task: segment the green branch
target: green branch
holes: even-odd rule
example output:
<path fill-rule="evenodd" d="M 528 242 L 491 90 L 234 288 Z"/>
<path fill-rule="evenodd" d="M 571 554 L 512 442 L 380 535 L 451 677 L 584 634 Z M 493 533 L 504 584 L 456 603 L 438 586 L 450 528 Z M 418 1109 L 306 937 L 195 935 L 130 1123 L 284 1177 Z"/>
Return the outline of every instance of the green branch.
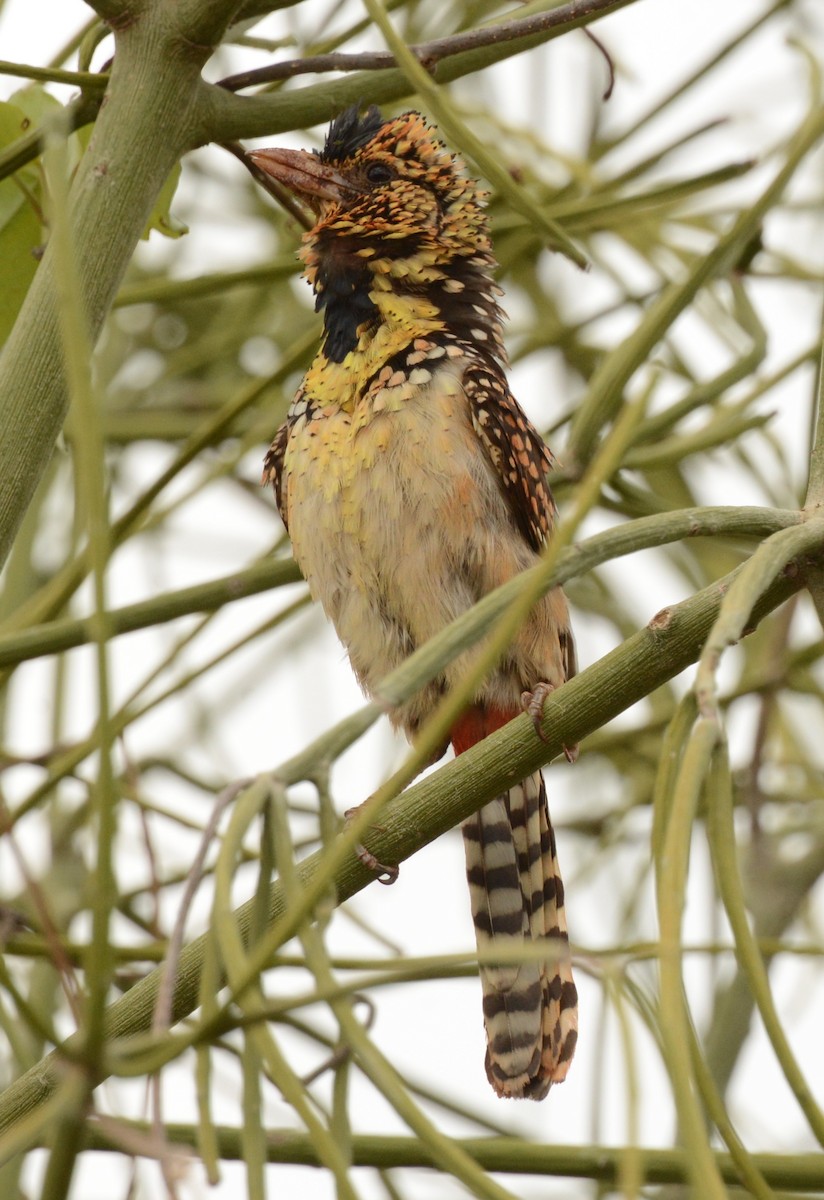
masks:
<path fill-rule="evenodd" d="M 0 74 L 9 76 L 68 85 L 91 90 L 104 91 L 108 85 L 109 75 L 105 73 L 80 72 L 60 69 L 55 67 L 43 68 L 32 65 L 0 60 Z"/>
<path fill-rule="evenodd" d="M 813 399 L 814 415 L 814 426 L 813 443 L 810 454 L 810 467 L 806 501 L 806 507 L 813 508 L 824 505 L 824 349 L 822 349 L 818 362 L 815 392 Z"/>
<path fill-rule="evenodd" d="M 488 1172 L 560 1177 L 585 1178 L 613 1184 L 619 1181 L 626 1152 L 623 1147 L 536 1144 L 513 1137 L 455 1138 L 456 1144 Z M 386 1169 L 433 1166 L 433 1160 L 418 1138 L 399 1135 L 353 1134 L 351 1140 L 352 1165 Z M 772 1186 L 802 1192 L 824 1190 L 824 1160 L 820 1154 L 753 1154 L 752 1161 Z M 266 1162 L 312 1166 L 321 1165 L 317 1150 L 308 1134 L 287 1128 L 266 1130 Z M 681 1149 L 634 1148 L 633 1153 L 638 1156 L 642 1180 L 648 1184 L 680 1183 L 688 1179 L 687 1154 Z M 88 1126 L 84 1145 L 91 1150 L 121 1150 L 123 1142 L 117 1139 L 116 1129 L 122 1128 L 125 1133 L 150 1134 L 147 1123 L 119 1121 L 111 1138 L 97 1125 Z M 242 1159 L 242 1141 L 240 1129 L 223 1126 L 215 1128 L 221 1158 L 229 1161 Z M 164 1131 L 170 1143 L 197 1146 L 198 1129 L 193 1126 L 173 1123 L 164 1125 Z M 725 1182 L 736 1185 L 740 1179 L 730 1154 L 715 1152 L 718 1169 Z"/>
<path fill-rule="evenodd" d="M 209 582 L 167 593 L 111 611 L 107 615 L 110 637 L 158 625 L 189 615 L 216 611 L 225 604 L 274 588 L 300 581 L 302 577 L 295 561 L 270 558 L 246 569 Z M 0 637 L 0 669 L 33 658 L 64 651 L 89 642 L 89 627 L 86 618 L 62 620 L 29 628 L 22 633 Z"/>

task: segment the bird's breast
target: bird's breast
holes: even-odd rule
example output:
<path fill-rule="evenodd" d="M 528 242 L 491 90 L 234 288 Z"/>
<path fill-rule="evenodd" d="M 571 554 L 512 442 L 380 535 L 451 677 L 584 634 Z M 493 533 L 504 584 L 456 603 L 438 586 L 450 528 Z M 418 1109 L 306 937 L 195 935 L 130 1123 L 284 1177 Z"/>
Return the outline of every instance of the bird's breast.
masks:
<path fill-rule="evenodd" d="M 446 367 L 434 373 L 420 369 L 420 379 L 391 372 L 350 410 L 327 405 L 296 426 L 289 439 L 284 463 L 288 481 L 289 524 L 295 555 L 322 603 L 327 604 L 344 571 L 348 586 L 371 591 L 376 587 L 375 574 L 389 571 L 418 533 L 440 522 L 445 504 L 451 505 L 457 489 L 467 490 L 470 461 L 477 457 L 457 370 Z"/>
<path fill-rule="evenodd" d="M 408 371 L 401 380 L 391 375 L 348 411 L 311 405 L 292 428 L 285 456 L 288 521 L 294 553 L 314 595 L 333 622 L 362 684 L 370 694 L 392 669 L 491 590 L 538 559 L 517 530 L 495 470 L 474 429 L 461 379 L 466 360 L 445 357 L 436 365 L 418 364 L 427 377 L 410 388 Z M 434 706 L 441 687 L 452 686 L 462 669 L 460 658 L 440 681 L 436 681 L 396 718 L 410 729 Z M 521 635 L 532 654 L 532 644 L 545 645 L 553 618 L 544 601 Z M 558 672 L 550 667 L 542 673 L 531 665 L 513 672 L 505 693 L 508 704 L 533 677 L 555 679 Z"/>
<path fill-rule="evenodd" d="M 399 379 L 392 372 L 349 412 L 327 406 L 293 428 L 286 452 L 288 520 L 294 554 L 314 594 L 332 619 L 362 679 L 371 674 L 371 648 L 377 640 L 386 647 L 376 674 L 390 669 L 467 607 L 488 587 L 479 577 L 482 561 L 494 562 L 488 539 L 509 524 L 509 517 L 491 466 L 473 430 L 460 378 L 462 362 L 445 357 L 435 369 L 418 364 L 419 380 L 410 384 L 410 373 Z"/>

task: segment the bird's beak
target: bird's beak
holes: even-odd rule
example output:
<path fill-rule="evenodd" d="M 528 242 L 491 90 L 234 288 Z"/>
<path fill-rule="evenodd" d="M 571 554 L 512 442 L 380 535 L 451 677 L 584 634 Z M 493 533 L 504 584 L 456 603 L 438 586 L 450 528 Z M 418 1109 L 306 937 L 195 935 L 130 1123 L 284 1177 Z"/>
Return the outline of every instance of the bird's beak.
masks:
<path fill-rule="evenodd" d="M 308 151 L 282 148 L 268 148 L 249 152 L 248 156 L 261 171 L 284 186 L 317 211 L 326 203 L 340 202 L 353 190 L 345 177 L 332 166 Z"/>

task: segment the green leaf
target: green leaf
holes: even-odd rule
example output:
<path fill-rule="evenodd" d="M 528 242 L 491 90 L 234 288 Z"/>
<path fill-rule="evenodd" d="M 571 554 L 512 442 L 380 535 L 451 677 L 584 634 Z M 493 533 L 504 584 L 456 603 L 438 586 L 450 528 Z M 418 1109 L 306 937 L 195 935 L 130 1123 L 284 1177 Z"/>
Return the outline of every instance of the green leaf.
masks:
<path fill-rule="evenodd" d="M 14 93 L 9 100 L 19 108 L 29 122 L 21 132 L 26 132 L 35 127 L 47 126 L 54 114 L 63 108 L 59 101 L 40 84 L 30 84 Z M 83 126 L 68 136 L 68 160 L 70 172 L 74 172 L 87 147 L 93 131 L 93 124 Z M 36 172 L 39 185 L 39 169 L 33 164 L 27 170 Z M 39 157 L 35 162 L 39 164 Z"/>
<path fill-rule="evenodd" d="M 4 180 L 0 188 L 0 224 L 10 219 L 21 205 L 25 202 L 25 192 L 20 186 L 21 182 L 26 187 L 35 186 L 37 181 L 37 170 L 30 165 L 18 172 L 15 179 Z M 31 121 L 20 107 L 8 102 L 0 102 L 0 148 L 4 148 L 14 142 L 31 127 Z"/>
<path fill-rule="evenodd" d="M 3 265 L 3 287 L 0 291 L 0 345 L 5 341 L 15 321 L 37 267 L 37 253 L 42 243 L 43 237 L 40 214 L 38 207 L 41 190 L 41 180 L 38 168 L 30 165 L 0 183 L 0 261 Z M 0 148 L 10 145 L 31 127 L 32 119 L 23 108 L 11 103 L 0 103 Z"/>
<path fill-rule="evenodd" d="M 21 132 L 27 132 L 32 125 L 40 125 L 54 113 L 62 108 L 60 102 L 51 94 L 38 84 L 31 84 L 20 89 L 10 97 L 10 101 L 23 112 L 29 123 Z"/>
<path fill-rule="evenodd" d="M 0 227 L 0 260 L 3 264 L 3 286 L 0 290 L 0 344 L 4 343 L 15 321 L 37 267 L 36 251 L 41 241 L 41 224 L 30 204 L 23 203 L 13 215 Z M 1 192 L 12 181 L 8 181 L 0 187 Z"/>
<path fill-rule="evenodd" d="M 171 211 L 171 205 L 180 178 L 181 168 L 179 162 L 171 172 L 158 195 L 157 200 L 141 237 L 143 241 L 148 239 L 153 229 L 167 237 L 178 238 L 188 233 L 188 226 L 173 215 Z"/>

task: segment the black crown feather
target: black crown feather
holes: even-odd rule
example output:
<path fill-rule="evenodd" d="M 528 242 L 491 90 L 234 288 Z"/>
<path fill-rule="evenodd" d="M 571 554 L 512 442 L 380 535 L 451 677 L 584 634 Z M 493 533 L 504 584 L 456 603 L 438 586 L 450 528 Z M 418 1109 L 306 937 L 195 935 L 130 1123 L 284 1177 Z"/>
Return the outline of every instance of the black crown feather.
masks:
<path fill-rule="evenodd" d="M 366 111 L 363 116 L 359 116 L 359 104 L 354 104 L 342 112 L 331 122 L 320 158 L 325 162 L 340 162 L 349 157 L 371 140 L 384 123 L 384 119 L 378 107 L 372 104 Z"/>

